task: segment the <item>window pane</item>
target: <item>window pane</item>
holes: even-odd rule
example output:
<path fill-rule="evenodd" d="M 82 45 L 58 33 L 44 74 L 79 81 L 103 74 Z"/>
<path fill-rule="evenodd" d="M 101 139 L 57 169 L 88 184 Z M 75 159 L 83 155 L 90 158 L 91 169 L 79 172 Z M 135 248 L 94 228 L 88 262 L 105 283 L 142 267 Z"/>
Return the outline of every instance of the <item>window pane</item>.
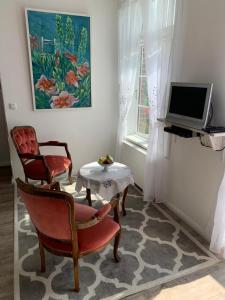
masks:
<path fill-rule="evenodd" d="M 147 74 L 146 71 L 145 56 L 144 48 L 142 45 L 141 52 L 141 75 L 146 75 Z"/>
<path fill-rule="evenodd" d="M 147 77 L 140 77 L 140 84 L 139 89 L 140 87 L 139 94 L 139 104 L 147 106 L 149 105 L 148 97 L 147 84 Z"/>
<path fill-rule="evenodd" d="M 139 106 L 138 109 L 138 120 L 137 129 L 138 133 L 145 134 L 149 134 L 149 112 L 150 108 L 149 107 L 145 107 Z"/>
<path fill-rule="evenodd" d="M 143 45 L 140 45 L 140 62 L 139 71 L 137 75 L 136 82 L 136 91 L 128 116 L 128 135 L 134 137 L 135 135 L 135 140 L 139 145 L 144 143 L 147 148 L 147 141 L 149 133 L 149 113 L 150 111 L 148 95 L 147 81 L 146 66 L 145 64 L 144 49 Z M 137 136 L 139 141 L 137 142 Z M 142 141 L 141 144 L 140 140 Z"/>

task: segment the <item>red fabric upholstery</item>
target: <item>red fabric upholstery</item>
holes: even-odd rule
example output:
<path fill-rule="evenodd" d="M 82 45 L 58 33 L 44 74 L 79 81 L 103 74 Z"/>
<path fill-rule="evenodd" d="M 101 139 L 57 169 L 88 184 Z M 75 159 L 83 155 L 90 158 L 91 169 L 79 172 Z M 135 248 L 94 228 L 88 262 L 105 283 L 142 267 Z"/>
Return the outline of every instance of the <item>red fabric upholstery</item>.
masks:
<path fill-rule="evenodd" d="M 120 229 L 120 228 L 119 224 L 114 221 L 111 217 L 106 217 L 106 218 L 96 225 L 89 228 L 85 229 L 78 230 L 78 240 L 79 248 L 81 255 L 86 254 L 84 253 L 95 251 L 100 248 L 102 247 L 110 241 L 116 234 Z"/>
<path fill-rule="evenodd" d="M 105 204 L 96 214 L 95 216 L 100 219 L 105 217 L 110 211 L 111 209 L 111 205 L 109 204 Z"/>
<path fill-rule="evenodd" d="M 94 225 L 80 230 L 76 225 L 76 221 L 87 221 L 89 226 L 91 218 L 97 215 L 97 210 L 88 206 L 80 204 L 75 204 L 72 196 L 64 192 L 50 190 L 48 189 L 35 187 L 31 185 L 26 184 L 17 178 L 16 181 L 22 200 L 24 201 L 32 221 L 37 230 L 39 244 L 41 263 L 41 271 L 45 272 L 45 257 L 43 247 L 56 255 L 65 256 L 69 256 L 73 258 L 74 270 L 74 282 L 75 290 L 79 292 L 78 260 L 80 256 L 95 252 L 100 250 L 104 247 L 116 236 L 114 247 L 114 257 L 117 262 L 119 261 L 117 254 L 119 236 L 121 228 L 119 223 L 115 222 L 110 216 L 107 216 Z M 99 215 L 106 215 L 110 205 L 106 205 L 102 210 Z M 46 188 L 51 187 L 46 185 Z"/>
<path fill-rule="evenodd" d="M 70 154 L 66 143 L 55 142 L 39 143 L 37 141 L 35 130 L 32 126 L 22 126 L 20 127 L 14 127 L 11 131 L 11 135 L 22 164 L 24 169 L 25 177 L 37 180 L 45 180 L 51 182 L 53 177 L 54 177 L 65 172 L 69 169 L 69 178 L 71 182 L 72 163 Z M 41 155 L 40 153 L 39 146 L 48 146 L 51 145 L 64 147 L 68 157 L 62 156 L 52 155 L 48 155 L 44 156 L 46 162 L 47 168 L 43 160 L 43 156 L 39 157 L 24 157 L 26 154 L 33 155 Z M 22 153 L 24 156 L 21 157 Z"/>
<path fill-rule="evenodd" d="M 69 217 L 68 207 L 66 203 L 63 199 L 55 199 L 51 197 L 47 197 L 43 196 L 29 194 L 24 192 L 20 190 L 21 197 L 25 203 L 33 224 L 34 224 L 37 229 L 44 234 L 52 238 L 64 240 L 71 240 L 71 228 L 70 224 Z"/>
<path fill-rule="evenodd" d="M 39 146 L 36 137 L 35 130 L 31 127 L 17 127 L 13 129 L 12 135 L 13 139 L 18 151 L 22 154 L 26 153 L 35 154 L 39 154 Z"/>
<path fill-rule="evenodd" d="M 40 233 L 40 237 L 44 245 L 48 248 L 68 253 L 72 253 L 71 234 L 71 227 L 69 217 L 69 208 L 66 202 L 62 199 L 37 195 L 33 195 L 20 190 L 20 195 L 24 201 L 33 223 Z M 77 230 L 79 249 L 81 255 L 87 252 L 94 251 L 102 247 L 109 242 L 120 229 L 119 224 L 114 221 L 111 217 L 108 216 L 99 223 L 91 227 L 84 229 Z M 87 221 L 96 214 L 97 210 L 86 205 L 79 204 L 75 204 L 75 221 Z M 63 243 L 61 240 L 68 241 Z"/>
<path fill-rule="evenodd" d="M 88 252 L 96 251 L 97 249 L 102 247 L 110 241 L 120 229 L 119 224 L 113 221 L 113 218 L 107 217 L 96 225 L 85 229 L 78 230 L 77 235 L 78 233 L 78 240 L 80 255 L 83 255 Z M 44 235 L 40 235 L 41 239 L 43 243 L 47 248 L 55 250 L 62 251 L 68 254 L 72 253 L 72 243 L 63 243 L 54 239 L 49 238 Z M 97 210 L 91 207 L 84 205 L 75 203 L 75 215 L 76 221 L 84 221 L 89 219 L 96 214 Z"/>
<path fill-rule="evenodd" d="M 66 157 L 63 156 L 47 155 L 46 154 L 45 159 L 49 170 L 52 177 L 56 176 L 66 171 L 69 167 L 71 163 L 71 160 Z M 47 174 L 46 175 L 46 170 L 41 160 L 32 160 L 32 161 L 25 165 L 24 167 L 26 176 L 33 179 L 35 179 L 46 178 Z"/>
<path fill-rule="evenodd" d="M 21 183 L 18 184 L 20 195 L 24 202 L 31 218 L 32 222 L 38 231 L 39 238 L 44 246 L 48 249 L 56 253 L 72 256 L 72 234 L 71 230 L 76 230 L 76 228 L 72 229 L 71 224 L 71 213 L 73 210 L 75 215 L 74 217 L 77 222 L 88 221 L 94 216 L 98 215 L 97 210 L 89 206 L 75 203 L 71 197 L 65 193 L 56 192 L 49 190 L 45 190 L 42 188 L 31 188 L 31 186 L 23 183 L 22 187 L 20 187 Z M 79 255 L 84 255 L 102 248 L 113 239 L 113 237 L 120 231 L 120 225 L 113 220 L 110 216 L 107 216 L 95 225 L 87 228 L 77 230 L 77 241 L 78 243 Z M 108 204 L 103 207 L 101 216 L 106 215 L 110 205 Z"/>
<path fill-rule="evenodd" d="M 113 221 L 110 217 L 106 217 L 106 218 L 96 225 L 86 229 L 78 230 L 77 234 L 78 238 L 79 250 L 81 256 L 89 252 L 97 251 L 100 248 L 107 244 L 116 234 L 120 229 L 119 224 Z M 72 253 L 72 243 L 63 243 L 59 241 L 49 238 L 43 235 L 40 235 L 42 242 L 47 248 L 70 254 Z"/>
<path fill-rule="evenodd" d="M 88 220 L 96 214 L 97 210 L 92 207 L 89 206 L 76 203 L 75 204 L 75 220 L 79 222 Z"/>

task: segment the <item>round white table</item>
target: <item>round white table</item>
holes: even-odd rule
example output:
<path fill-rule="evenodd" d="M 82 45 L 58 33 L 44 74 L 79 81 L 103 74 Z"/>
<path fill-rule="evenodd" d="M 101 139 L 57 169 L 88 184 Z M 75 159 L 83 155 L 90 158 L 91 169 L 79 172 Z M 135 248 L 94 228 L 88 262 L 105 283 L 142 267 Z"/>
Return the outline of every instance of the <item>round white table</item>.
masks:
<path fill-rule="evenodd" d="M 76 187 L 76 191 L 80 192 L 83 186 L 85 188 L 87 193 L 86 198 L 90 206 L 92 205 L 91 198 L 91 191 L 98 194 L 103 198 L 110 201 L 114 196 L 118 195 L 123 192 L 122 207 L 123 215 L 126 215 L 125 204 L 126 196 L 128 191 L 128 187 L 130 184 L 134 185 L 134 180 L 129 167 L 123 164 L 115 162 L 111 165 L 110 164 L 105 172 L 105 169 L 96 162 L 92 162 L 81 167 L 78 173 Z"/>

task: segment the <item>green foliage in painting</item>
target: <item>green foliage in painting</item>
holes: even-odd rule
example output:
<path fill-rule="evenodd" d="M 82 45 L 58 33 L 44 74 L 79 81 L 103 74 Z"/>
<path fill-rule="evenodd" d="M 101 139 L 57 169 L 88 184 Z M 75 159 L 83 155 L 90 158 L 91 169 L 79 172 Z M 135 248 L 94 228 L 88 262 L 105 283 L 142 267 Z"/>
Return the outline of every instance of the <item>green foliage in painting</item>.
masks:
<path fill-rule="evenodd" d="M 72 19 L 68 16 L 66 20 L 66 27 L 65 38 L 65 42 L 66 46 L 68 46 L 71 50 L 73 49 L 74 39 L 74 33 L 73 28 Z"/>
<path fill-rule="evenodd" d="M 62 21 L 62 16 L 60 15 L 56 15 L 56 36 L 61 43 L 63 42 L 64 38 L 64 33 Z"/>
<path fill-rule="evenodd" d="M 81 31 L 80 42 L 78 50 L 78 55 L 81 62 L 85 61 L 84 60 L 87 47 L 87 39 L 88 35 L 87 30 L 84 26 Z"/>

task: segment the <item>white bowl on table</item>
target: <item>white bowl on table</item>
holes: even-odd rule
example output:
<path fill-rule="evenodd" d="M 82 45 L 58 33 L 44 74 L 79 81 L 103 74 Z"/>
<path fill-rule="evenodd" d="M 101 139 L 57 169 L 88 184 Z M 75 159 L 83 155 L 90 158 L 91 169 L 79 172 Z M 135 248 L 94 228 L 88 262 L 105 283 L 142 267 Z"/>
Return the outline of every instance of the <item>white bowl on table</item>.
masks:
<path fill-rule="evenodd" d="M 105 164 L 104 163 L 102 164 L 98 162 L 99 165 L 103 167 L 103 172 L 107 172 L 109 167 L 113 165 L 113 163 Z"/>

